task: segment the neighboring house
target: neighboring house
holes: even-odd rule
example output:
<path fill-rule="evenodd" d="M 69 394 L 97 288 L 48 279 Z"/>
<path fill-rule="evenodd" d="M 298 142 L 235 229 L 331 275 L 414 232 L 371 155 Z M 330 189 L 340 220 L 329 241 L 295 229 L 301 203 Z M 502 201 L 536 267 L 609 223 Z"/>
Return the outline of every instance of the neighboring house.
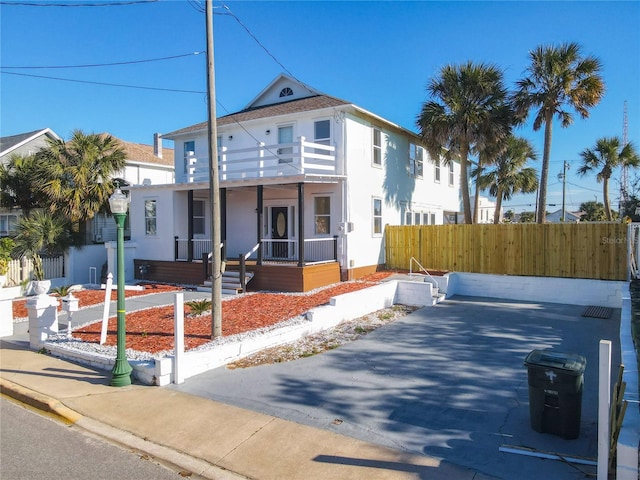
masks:
<path fill-rule="evenodd" d="M 477 223 L 486 224 L 494 224 L 494 217 L 495 213 L 496 203 L 488 198 L 483 196 L 479 196 L 478 219 Z M 471 196 L 471 202 L 472 210 L 475 206 L 475 196 Z M 499 220 L 502 221 L 503 217 L 503 210 L 501 207 Z"/>
<path fill-rule="evenodd" d="M 173 149 L 162 147 L 160 134 L 154 134 L 154 144 L 150 145 L 128 142 L 114 137 L 125 151 L 126 165 L 122 171 L 113 176 L 126 185 L 143 185 L 170 184 L 174 182 L 174 153 Z M 116 228 L 115 223 L 109 215 L 97 214 L 87 229 L 90 235 L 88 242 L 99 243 L 116 240 Z M 129 237 L 129 229 L 127 225 L 125 235 Z"/>
<path fill-rule="evenodd" d="M 227 268 L 242 255 L 253 260 L 247 268 L 254 271 L 253 288 L 304 291 L 336 281 L 357 278 L 375 271 L 384 261 L 384 228 L 386 224 L 441 224 L 459 211 L 459 162 L 448 166 L 430 160 L 416 134 L 353 104 L 324 94 L 285 75 L 280 75 L 241 111 L 217 119 L 218 156 L 223 257 L 229 260 Z M 203 276 L 202 257 L 211 251 L 210 226 L 208 127 L 205 122 L 164 134 L 164 138 L 174 140 L 176 184 L 172 185 L 131 187 L 130 235 L 135 244 L 136 274 L 143 267 L 148 279 L 200 284 Z"/>
<path fill-rule="evenodd" d="M 46 145 L 48 139 L 56 140 L 61 138 L 50 128 L 38 130 L 4 137 L 0 137 L 0 162 L 5 166 L 13 155 L 25 156 L 33 154 Z M 7 236 L 13 232 L 20 216 L 22 213 L 20 209 L 7 209 L 0 206 L 0 237 Z"/>
<path fill-rule="evenodd" d="M 49 128 L 4 137 L 0 137 L 0 162 L 6 165 L 11 155 L 17 155 L 26 156 L 34 154 L 41 148 L 47 146 L 47 140 L 60 140 L 59 136 Z"/>
<path fill-rule="evenodd" d="M 570 212 L 565 210 L 565 214 L 564 223 L 576 223 L 580 222 L 580 219 L 584 212 Z M 563 222 L 562 217 L 562 209 L 560 209 L 546 215 L 546 223 L 559 223 Z"/>
<path fill-rule="evenodd" d="M 174 153 L 172 148 L 162 148 L 162 140 L 160 134 L 155 134 L 153 145 L 148 145 L 129 142 L 116 138 L 126 153 L 126 167 L 121 171 L 114 176 L 120 179 L 127 185 L 150 184 L 168 184 L 174 182 Z M 0 161 L 5 165 L 12 155 L 32 155 L 42 148 L 48 146 L 48 140 L 62 140 L 51 128 L 44 129 L 0 138 Z M 97 215 L 87 228 L 90 236 L 87 241 L 91 243 L 100 243 L 107 240 L 115 240 L 115 223 L 106 215 Z M 11 210 L 0 208 L 0 236 L 5 236 L 13 232 L 22 212 L 18 209 Z"/>

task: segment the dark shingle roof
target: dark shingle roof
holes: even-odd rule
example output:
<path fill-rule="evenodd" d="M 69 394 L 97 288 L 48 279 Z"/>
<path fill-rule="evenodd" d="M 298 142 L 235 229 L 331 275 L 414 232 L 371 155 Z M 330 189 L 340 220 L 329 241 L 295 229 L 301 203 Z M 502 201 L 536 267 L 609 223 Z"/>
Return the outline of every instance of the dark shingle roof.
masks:
<path fill-rule="evenodd" d="M 217 125 L 220 126 L 257 119 L 316 110 L 338 106 L 349 105 L 351 103 L 326 95 L 317 95 L 315 96 L 247 109 L 239 112 L 217 118 Z M 190 126 L 163 135 L 163 137 L 169 137 L 203 130 L 207 128 L 207 121 Z"/>
<path fill-rule="evenodd" d="M 11 136 L 0 137 L 0 152 L 4 152 L 21 143 L 45 129 L 41 129 L 30 132 L 23 133 Z"/>

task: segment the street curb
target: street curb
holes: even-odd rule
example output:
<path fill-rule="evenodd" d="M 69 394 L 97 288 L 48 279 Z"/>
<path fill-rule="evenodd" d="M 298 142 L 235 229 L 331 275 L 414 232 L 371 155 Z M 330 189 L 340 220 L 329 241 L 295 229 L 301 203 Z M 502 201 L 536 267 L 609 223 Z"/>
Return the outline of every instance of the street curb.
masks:
<path fill-rule="evenodd" d="M 22 386 L 4 378 L 0 378 L 0 392 L 10 397 L 36 408 L 61 417 L 71 423 L 77 423 L 83 416 L 62 404 L 59 400 L 54 399 L 48 396 Z"/>

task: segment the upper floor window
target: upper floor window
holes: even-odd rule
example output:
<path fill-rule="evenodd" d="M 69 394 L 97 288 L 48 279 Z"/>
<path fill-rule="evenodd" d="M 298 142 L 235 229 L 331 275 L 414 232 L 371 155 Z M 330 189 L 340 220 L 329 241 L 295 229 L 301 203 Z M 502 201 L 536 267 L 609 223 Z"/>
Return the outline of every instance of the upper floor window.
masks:
<path fill-rule="evenodd" d="M 409 171 L 410 175 L 419 178 L 423 178 L 423 149 L 419 146 L 411 143 L 409 146 Z"/>
<path fill-rule="evenodd" d="M 372 143 L 373 153 L 372 163 L 376 166 L 382 166 L 382 142 L 381 138 L 382 136 L 380 130 L 374 127 L 373 132 L 373 139 Z"/>
<path fill-rule="evenodd" d="M 292 96 L 293 94 L 293 90 L 289 87 L 284 87 L 280 92 L 279 97 L 283 97 Z"/>
<path fill-rule="evenodd" d="M 434 181 L 437 183 L 441 182 L 440 181 L 440 170 L 441 164 L 440 159 L 436 159 L 434 162 Z"/>
<path fill-rule="evenodd" d="M 331 204 L 329 196 L 319 196 L 314 199 L 315 235 L 330 235 L 330 218 Z"/>
<path fill-rule="evenodd" d="M 448 167 L 449 176 L 448 174 L 449 180 L 449 186 L 453 186 L 454 184 L 454 163 L 451 161 L 448 166 L 449 168 Z"/>
<path fill-rule="evenodd" d="M 278 127 L 278 144 L 280 145 L 289 144 L 293 143 L 293 125 L 286 125 Z M 279 163 L 291 163 L 293 160 L 293 147 L 289 145 L 289 146 L 278 147 L 277 153 L 279 157 Z"/>
<path fill-rule="evenodd" d="M 331 125 L 330 120 L 320 120 L 314 122 L 314 143 L 329 146 L 331 142 Z M 328 155 L 331 153 L 324 149 L 315 149 L 314 153 L 322 155 Z"/>
<path fill-rule="evenodd" d="M 195 141 L 185 141 L 184 144 L 184 173 L 187 174 L 188 172 L 190 159 L 195 155 Z"/>
<path fill-rule="evenodd" d="M 373 230 L 372 232 L 374 236 L 381 236 L 383 232 L 382 229 L 382 198 L 373 198 L 372 207 L 372 216 Z"/>
<path fill-rule="evenodd" d="M 144 204 L 145 212 L 144 210 L 145 226 L 145 235 L 153 236 L 157 234 L 157 221 L 156 200 L 145 200 Z"/>

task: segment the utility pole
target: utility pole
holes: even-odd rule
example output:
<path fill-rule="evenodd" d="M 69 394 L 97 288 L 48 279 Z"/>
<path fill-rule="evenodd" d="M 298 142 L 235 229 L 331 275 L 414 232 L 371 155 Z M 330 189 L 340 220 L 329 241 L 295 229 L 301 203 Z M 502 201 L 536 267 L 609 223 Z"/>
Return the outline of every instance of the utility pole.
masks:
<path fill-rule="evenodd" d="M 562 205 L 561 222 L 565 222 L 565 208 L 566 188 L 566 172 L 567 170 L 570 166 L 567 161 L 564 161 L 563 164 L 563 173 L 562 173 L 558 175 L 558 179 L 562 179 L 563 184 L 562 199 Z"/>
<path fill-rule="evenodd" d="M 207 81 L 208 131 L 209 173 L 209 197 L 211 208 L 212 273 L 212 291 L 211 306 L 212 328 L 212 338 L 220 337 L 222 333 L 222 306 L 221 291 L 222 283 L 220 217 L 220 202 L 217 145 L 216 105 L 215 86 L 213 19 L 213 13 L 212 0 L 206 0 L 206 34 L 207 56 Z"/>

